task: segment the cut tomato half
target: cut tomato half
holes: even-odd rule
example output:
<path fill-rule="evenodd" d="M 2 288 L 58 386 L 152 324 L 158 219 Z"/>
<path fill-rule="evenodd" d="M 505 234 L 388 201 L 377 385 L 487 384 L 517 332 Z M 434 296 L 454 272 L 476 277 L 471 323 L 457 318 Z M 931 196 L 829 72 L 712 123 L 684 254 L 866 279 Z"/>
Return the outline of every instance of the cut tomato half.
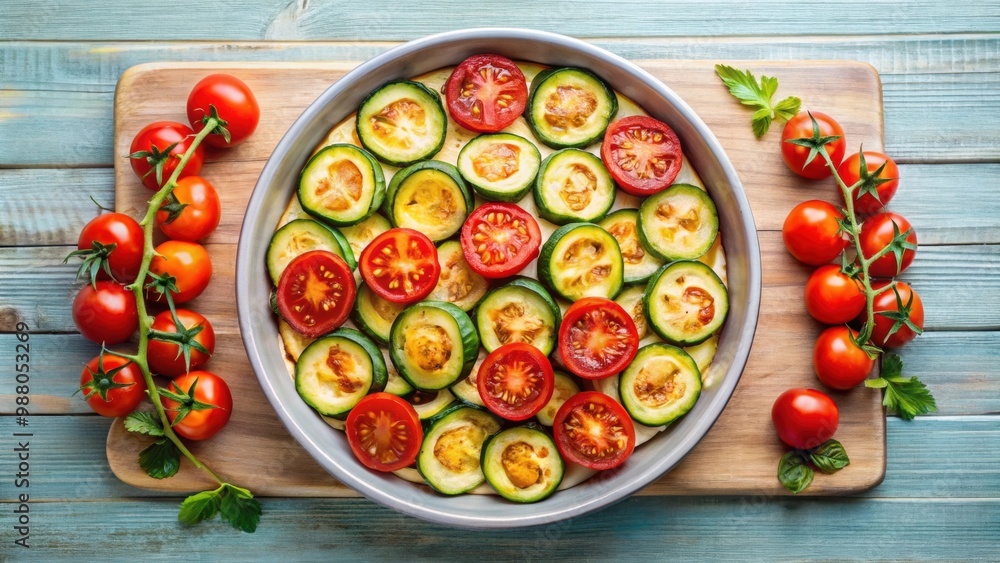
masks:
<path fill-rule="evenodd" d="M 449 112 L 454 120 L 467 129 L 479 132 L 498 132 L 513 123 L 525 110 L 528 93 L 526 80 L 520 68 L 508 58 L 491 54 L 483 54 L 470 57 L 456 67 L 445 84 L 445 93 Z"/>
<path fill-rule="evenodd" d="M 565 313 L 559 330 L 558 347 L 562 361 L 568 370 L 585 379 L 601 379 L 619 373 L 632 361 L 638 350 L 638 333 L 632 317 L 618 304 L 605 298 L 589 297 L 574 302 Z"/>
<path fill-rule="evenodd" d="M 276 293 L 277 306 L 282 317 L 295 330 L 307 337 L 314 338 L 330 332 L 345 322 L 353 306 L 356 293 L 356 284 L 350 268 L 343 259 L 329 251 L 317 250 L 304 253 L 291 261 L 280 276 Z"/>
<path fill-rule="evenodd" d="M 511 343 L 498 347 L 486 357 L 477 374 L 477 386 L 482 399 L 488 409 L 502 418 L 514 421 L 526 420 L 537 413 L 550 401 L 554 387 L 554 373 L 548 358 L 532 345 L 524 343 Z"/>
<path fill-rule="evenodd" d="M 431 293 L 438 281 L 440 270 L 436 248 L 431 240 L 425 235 L 415 230 L 404 228 L 393 228 L 376 237 L 362 252 L 359 263 L 360 272 L 366 284 L 380 297 L 393 303 L 406 304 L 421 300 Z"/>
<path fill-rule="evenodd" d="M 564 459 L 591 469 L 600 470 L 610 469 L 621 465 L 633 452 L 636 440 L 634 424 L 625 409 L 610 396 L 595 391 L 584 391 L 571 396 L 556 413 L 553 426 L 553 433 L 557 448 Z"/>
<path fill-rule="evenodd" d="M 626 192 L 638 196 L 647 196 L 663 190 L 670 186 L 677 177 L 683 162 L 681 144 L 675 132 L 665 123 L 647 116 L 630 116 L 614 122 L 609 125 L 601 146 L 601 158 L 616 183 Z"/>
<path fill-rule="evenodd" d="M 511 276 L 519 272 L 533 259 L 538 256 L 541 239 L 541 233 L 537 222 L 527 211 L 512 203 L 488 203 L 479 207 L 468 217 L 463 225 L 460 238 L 464 255 L 471 269 L 484 277 L 493 279 Z"/>
<path fill-rule="evenodd" d="M 423 439 L 423 432 L 418 415 L 413 407 L 402 398 L 385 392 L 380 392 L 363 397 L 351 410 L 347 418 L 345 430 L 349 444 L 354 454 L 361 463 L 370 469 L 386 472 L 395 471 L 411 465 L 415 462 Z"/>

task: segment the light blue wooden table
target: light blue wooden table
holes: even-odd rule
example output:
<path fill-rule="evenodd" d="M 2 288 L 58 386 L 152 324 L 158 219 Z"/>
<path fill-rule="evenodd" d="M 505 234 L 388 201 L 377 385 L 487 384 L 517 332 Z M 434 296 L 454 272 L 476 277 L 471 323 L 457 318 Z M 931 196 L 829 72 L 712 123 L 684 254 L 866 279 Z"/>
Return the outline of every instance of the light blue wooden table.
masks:
<path fill-rule="evenodd" d="M 0 435 L 0 559 L 126 559 L 152 555 L 189 559 L 545 559 L 600 560 L 623 555 L 643 559 L 925 559 L 1000 559 L 1000 110 L 1000 5 L 996 0 L 941 2 L 846 0 L 805 3 L 782 1 L 581 2 L 513 0 L 487 9 L 470 2 L 420 2 L 410 7 L 384 1 L 258 0 L 135 2 L 52 0 L 4 0 L 0 7 Z M 242 534 L 217 521 L 189 529 L 176 523 L 178 499 L 124 486 L 109 471 L 103 448 L 109 424 L 71 396 L 81 364 L 97 351 L 76 334 L 69 314 L 74 266 L 60 263 L 93 213 L 92 194 L 101 205 L 112 206 L 112 98 L 117 78 L 127 67 L 148 61 L 363 60 L 399 42 L 431 33 L 490 23 L 538 28 L 580 37 L 628 58 L 757 59 L 848 59 L 869 62 L 880 72 L 884 89 L 886 151 L 900 163 L 903 187 L 891 206 L 913 222 L 922 243 L 917 260 L 904 277 L 922 292 L 927 312 L 926 334 L 901 352 L 908 369 L 932 387 L 941 410 L 913 422 L 888 419 L 888 469 L 884 484 L 859 497 L 802 499 L 757 497 L 633 498 L 596 514 L 547 527 L 511 532 L 464 532 L 427 524 L 359 499 L 264 499 L 265 514 L 256 535 Z M 16 470 L 13 363 L 18 319 L 31 326 L 30 550 L 16 547 Z"/>

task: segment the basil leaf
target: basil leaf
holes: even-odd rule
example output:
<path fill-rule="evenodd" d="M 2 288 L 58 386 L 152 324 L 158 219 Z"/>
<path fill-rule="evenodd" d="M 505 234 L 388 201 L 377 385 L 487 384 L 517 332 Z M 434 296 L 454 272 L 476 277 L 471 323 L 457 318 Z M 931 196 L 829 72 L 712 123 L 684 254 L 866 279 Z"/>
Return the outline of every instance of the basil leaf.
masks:
<path fill-rule="evenodd" d="M 842 444 L 838 440 L 830 439 L 814 449 L 809 454 L 810 460 L 815 467 L 824 473 L 829 474 L 833 473 L 849 465 L 850 461 Z"/>
<path fill-rule="evenodd" d="M 794 494 L 797 494 L 807 488 L 813 480 L 814 476 L 814 470 L 806 464 L 800 453 L 792 451 L 783 455 L 779 463 L 777 475 L 779 482 L 788 490 Z"/>

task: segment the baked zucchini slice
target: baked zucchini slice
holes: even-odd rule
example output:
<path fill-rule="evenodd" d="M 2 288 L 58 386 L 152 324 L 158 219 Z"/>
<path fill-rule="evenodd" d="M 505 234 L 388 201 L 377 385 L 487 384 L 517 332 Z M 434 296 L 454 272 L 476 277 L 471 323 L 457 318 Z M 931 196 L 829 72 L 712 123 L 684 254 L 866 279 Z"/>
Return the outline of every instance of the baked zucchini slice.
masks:
<path fill-rule="evenodd" d="M 439 415 L 443 412 L 455 402 L 455 396 L 447 389 L 443 389 L 436 391 L 415 391 L 403 398 L 412 405 L 417 413 L 420 420 L 430 420 Z"/>
<path fill-rule="evenodd" d="M 596 296 L 612 299 L 619 293 L 623 285 L 623 262 L 617 242 L 607 231 L 592 223 L 571 223 L 558 228 L 542 247 L 538 261 L 539 278 L 559 296 L 571 301 L 586 297 Z"/>
<path fill-rule="evenodd" d="M 554 349 L 561 319 L 561 312 L 559 306 L 543 286 L 531 278 L 518 278 L 501 287 L 493 290 L 483 299 L 476 312 L 475 319 L 483 347 L 490 353 L 506 343 L 521 342 L 533 345 L 547 356 Z"/>
<path fill-rule="evenodd" d="M 637 331 L 640 340 L 648 334 L 648 325 L 643 306 L 643 298 L 646 287 L 644 284 L 626 286 L 621 292 L 614 301 L 624 309 L 632 318 L 635 324 Z"/>
<path fill-rule="evenodd" d="M 387 368 L 388 378 L 384 391 L 404 398 L 414 392 L 414 388 L 404 379 L 400 376 L 398 372 L 392 364 L 390 354 L 388 348 L 380 348 L 385 363 Z"/>
<path fill-rule="evenodd" d="M 473 199 L 462 177 L 454 166 L 440 161 L 423 161 L 398 171 L 392 178 L 385 202 L 386 214 L 394 226 L 414 229 L 421 232 L 436 242 L 446 239 L 458 231 L 473 208 Z"/>
<path fill-rule="evenodd" d="M 410 306 L 400 314 L 392 324 L 389 343 L 392 362 L 399 373 L 417 390 L 430 391 L 446 388 L 471 371 L 478 353 L 479 339 L 472 321 L 465 312 L 451 303 L 436 301 L 426 301 Z"/>
<path fill-rule="evenodd" d="M 385 182 L 382 168 L 370 154 L 355 145 L 347 144 L 335 144 L 323 148 L 308 161 L 300 176 L 297 197 L 302 208 L 311 215 L 335 226 L 346 226 L 356 224 L 374 213 L 382 203 L 385 195 Z"/>
<path fill-rule="evenodd" d="M 668 424 L 687 413 L 694 405 L 699 397 L 702 388 L 699 368 L 689 354 L 681 349 L 667 344 L 655 343 L 641 348 L 633 360 L 620 377 L 619 392 L 623 406 L 635 421 L 648 426 L 658 426 Z"/>
<path fill-rule="evenodd" d="M 352 270 L 357 267 L 356 259 L 347 239 L 339 232 L 310 219 L 298 219 L 285 224 L 274 233 L 269 244 L 266 257 L 267 268 L 272 281 L 276 286 L 282 272 L 293 259 L 300 255 L 313 250 L 327 250 L 343 258 Z"/>
<path fill-rule="evenodd" d="M 695 259 L 706 253 L 712 246 L 718 234 L 718 216 L 715 204 L 704 190 L 688 184 L 675 184 L 666 190 L 649 197 L 642 204 L 639 211 L 638 224 L 639 237 L 643 245 L 658 257 L 666 261 Z"/>
<path fill-rule="evenodd" d="M 555 371 L 554 386 L 553 394 L 549 401 L 535 416 L 541 424 L 551 427 L 553 424 L 555 416 L 559 409 L 569 398 L 577 393 L 581 390 L 577 382 L 570 376 L 565 373 L 559 371 Z"/>
<path fill-rule="evenodd" d="M 582 68 L 565 67 L 545 70 L 539 73 L 532 81 L 525 115 L 529 125 L 537 138 L 546 145 L 555 148 L 585 147 L 598 141 L 602 138 L 607 127 L 618 111 L 617 97 L 608 84 L 591 72 Z"/>
<path fill-rule="evenodd" d="M 317 339 L 302 352 L 296 364 L 295 385 L 297 391 L 304 401 L 321 414 L 336 417 L 344 415 L 371 391 L 381 391 L 386 385 L 388 374 L 382 355 L 377 346 L 361 333 L 352 329 L 340 329 L 327 336 Z"/>
<path fill-rule="evenodd" d="M 454 304 L 464 311 L 470 311 L 478 304 L 488 290 L 488 283 L 482 276 L 472 270 L 467 263 L 461 245 L 458 241 L 450 240 L 440 244 L 437 248 L 437 254 L 440 267 L 440 273 L 437 284 L 426 299 L 436 301 L 446 301 Z"/>
<path fill-rule="evenodd" d="M 337 228 L 346 239 L 355 257 L 359 257 L 364 248 L 379 235 L 387 231 L 391 228 L 391 224 L 386 218 L 379 214 L 375 213 L 359 223 L 349 226 Z"/>
<path fill-rule="evenodd" d="M 516 202 L 522 199 L 531 188 L 539 171 L 541 156 L 535 144 L 520 136 L 508 133 L 481 134 L 467 143 L 459 153 L 457 167 L 463 177 L 483 199 L 491 201 Z"/>
<path fill-rule="evenodd" d="M 728 292 L 724 284 L 710 267 L 698 261 L 677 261 L 662 267 L 653 277 L 647 287 L 643 299 L 644 312 L 653 331 L 666 341 L 679 346 L 690 346 L 705 341 L 722 326 L 728 312 Z"/>
<path fill-rule="evenodd" d="M 552 154 L 543 161 L 535 185 L 533 193 L 539 215 L 546 220 L 560 225 L 575 221 L 592 221 L 602 217 L 611 209 L 615 199 L 615 186 L 613 180 L 600 159 L 594 154 L 576 149 L 565 149 Z"/>
<path fill-rule="evenodd" d="M 460 379 L 449 388 L 451 392 L 456 398 L 465 403 L 476 406 L 485 408 L 485 403 L 479 393 L 477 376 L 479 369 L 486 357 L 486 352 L 480 351 L 474 366 L 470 373 L 465 377 Z"/>
<path fill-rule="evenodd" d="M 663 265 L 663 261 L 649 251 L 644 247 L 639 235 L 638 224 L 639 209 L 620 209 L 600 220 L 598 224 L 612 235 L 618 243 L 622 255 L 624 267 L 624 283 L 629 284 L 645 281 Z"/>
<path fill-rule="evenodd" d="M 520 426 L 506 429 L 495 434 L 487 440 L 482 449 L 481 464 L 486 480 L 500 496 L 515 502 L 526 503 L 541 501 L 551 495 L 561 483 L 565 466 L 552 438 L 541 430 L 532 426 Z"/>
<path fill-rule="evenodd" d="M 359 284 L 352 314 L 352 319 L 360 329 L 381 344 L 388 344 L 392 324 L 406 306 L 386 300 L 376 294 L 365 284 Z"/>
<path fill-rule="evenodd" d="M 440 150 L 445 140 L 448 121 L 439 95 L 419 82 L 403 80 L 387 83 L 374 91 L 363 101 L 357 112 L 356 129 L 361 144 L 381 161 L 394 166 L 404 166 L 431 157 Z"/>
<path fill-rule="evenodd" d="M 487 438 L 500 430 L 500 420 L 486 410 L 468 406 L 463 406 L 447 411 L 429 423 L 417 459 L 417 468 L 427 484 L 440 493 L 447 495 L 456 495 L 472 490 L 486 480 L 480 463 L 482 447 Z"/>

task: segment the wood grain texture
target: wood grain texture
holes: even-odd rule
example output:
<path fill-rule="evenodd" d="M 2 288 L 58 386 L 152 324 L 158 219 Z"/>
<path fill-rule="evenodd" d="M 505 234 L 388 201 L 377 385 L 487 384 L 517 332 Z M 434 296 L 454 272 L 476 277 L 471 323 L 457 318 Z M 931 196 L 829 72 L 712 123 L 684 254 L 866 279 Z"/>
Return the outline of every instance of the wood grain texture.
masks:
<path fill-rule="evenodd" d="M 804 560 L 813 558 L 844 560 L 993 560 L 996 555 L 996 531 L 1000 526 L 1000 501 L 994 499 L 944 500 L 803 499 L 754 497 L 680 498 L 668 502 L 655 498 L 635 496 L 596 514 L 512 533 L 508 531 L 462 531 L 422 522 L 360 499 L 266 499 L 260 527 L 252 537 L 239 533 L 217 519 L 191 528 L 176 522 L 178 499 L 99 502 L 56 502 L 31 505 L 33 548 L 12 554 L 27 560 L 80 560 L 81 551 L 92 545 L 94 530 L 80 522 L 98 522 L 104 540 L 100 545 L 101 558 L 133 560 L 139 547 L 147 553 L 201 560 L 229 559 L 243 561 L 273 560 L 278 554 L 300 561 L 392 561 L 477 560 L 487 557 L 495 561 L 716 560 Z M 13 506 L 2 503 L 0 510 L 10 512 Z"/>
<path fill-rule="evenodd" d="M 219 41 L 257 39 L 301 41 L 334 38 L 349 40 L 405 40 L 481 22 L 457 22 L 454 14 L 464 12 L 468 5 L 458 0 L 418 3 L 399 18 L 398 5 L 384 0 L 356 3 L 339 0 L 244 0 L 236 10 L 229 3 L 205 4 L 192 0 L 177 0 L 166 14 L 155 5 L 130 5 L 128 9 L 116 8 L 114 3 L 99 7 L 63 0 L 11 0 L 5 7 L 5 17 L 0 23 L 0 37 L 11 39 L 135 39 L 156 40 L 211 38 Z M 589 38 L 621 33 L 633 36 L 795 35 L 803 32 L 801 22 L 822 22 L 814 32 L 847 35 L 994 31 L 1000 28 L 1000 17 L 990 3 L 967 2 L 956 4 L 924 3 L 917 8 L 904 0 L 844 0 L 788 4 L 779 0 L 766 0 L 750 3 L 731 0 L 713 1 L 710 11 L 698 0 L 663 1 L 631 0 L 612 2 L 607 0 L 559 1 L 541 3 L 528 0 L 510 0 L 505 6 L 502 26 L 535 28 Z M 875 18 L 871 14 L 892 13 L 892 18 Z M 615 20 L 610 28 L 605 18 L 613 13 Z M 725 19 L 712 17 L 708 14 L 725 14 Z"/>
<path fill-rule="evenodd" d="M 787 255 L 776 232 L 762 232 L 763 288 L 760 323 L 744 377 L 722 416 L 701 443 L 676 469 L 646 490 L 648 494 L 714 494 L 751 491 L 778 494 L 785 492 L 774 479 L 775 465 L 783 450 L 765 413 L 777 395 L 789 387 L 812 385 L 811 348 L 820 327 L 808 319 L 797 296 L 809 272 Z M 232 351 L 230 344 L 212 360 L 213 369 L 226 375 L 239 406 L 228 428 L 207 447 L 195 443 L 196 454 L 221 474 L 243 476 L 254 459 L 276 458 L 267 469 L 253 471 L 257 492 L 268 494 L 337 496 L 348 493 L 291 442 L 283 427 L 274 419 L 261 421 L 257 413 L 271 412 L 243 356 Z M 224 202 L 224 222 L 209 240 L 216 271 L 231 272 L 237 225 L 249 196 L 249 177 L 255 176 L 277 140 L 304 105 L 346 70 L 345 65 L 306 63 L 285 66 L 245 64 L 226 70 L 246 80 L 263 107 L 281 107 L 279 111 L 265 114 L 253 139 L 235 148 L 224 160 L 209 158 L 202 174 L 208 178 L 224 178 L 227 183 L 219 188 Z M 777 151 L 747 135 L 742 107 L 714 84 L 714 65 L 698 61 L 646 61 L 642 65 L 692 103 L 724 145 L 748 191 L 755 216 L 766 222 L 785 215 L 805 182 L 784 168 Z M 757 63 L 753 64 L 764 72 L 781 72 L 787 88 L 806 92 L 837 109 L 844 127 L 854 131 L 871 147 L 881 147 L 879 80 L 869 66 L 850 63 Z M 807 494 L 839 494 L 867 489 L 881 482 L 885 466 L 885 424 L 879 394 L 863 389 L 838 395 L 842 411 L 838 438 L 853 442 L 852 465 L 834 478 L 820 475 Z M 127 154 L 133 131 L 152 119 L 173 117 L 163 114 L 168 101 L 184 96 L 191 81 L 226 66 L 221 63 L 206 66 L 174 64 L 144 65 L 125 72 L 116 92 L 116 154 Z M 134 463 L 136 454 L 149 440 L 129 434 L 117 423 L 108 436 L 108 457 L 113 471 L 129 485 L 187 491 L 209 485 L 202 475 L 188 470 L 167 481 L 150 480 Z M 221 284 L 214 280 L 199 307 L 217 326 L 230 327 L 236 311 L 228 278 Z M 116 209 L 131 213 L 144 204 L 148 194 L 126 164 L 116 166 Z M 834 96 L 828 87 L 835 83 L 851 84 Z M 733 451 L 739 451 L 739 466 L 731 464 Z M 294 90 L 275 85 L 296 83 Z"/>
<path fill-rule="evenodd" d="M 112 171 L 108 169 L 85 169 L 81 170 L 61 169 L 0 169 L 0 185 L 3 191 L 3 208 L 0 212 L 0 246 L 75 245 L 83 226 L 98 214 L 98 209 L 91 199 L 106 208 L 114 208 Z M 57 192 L 60 197 L 52 197 Z"/>

